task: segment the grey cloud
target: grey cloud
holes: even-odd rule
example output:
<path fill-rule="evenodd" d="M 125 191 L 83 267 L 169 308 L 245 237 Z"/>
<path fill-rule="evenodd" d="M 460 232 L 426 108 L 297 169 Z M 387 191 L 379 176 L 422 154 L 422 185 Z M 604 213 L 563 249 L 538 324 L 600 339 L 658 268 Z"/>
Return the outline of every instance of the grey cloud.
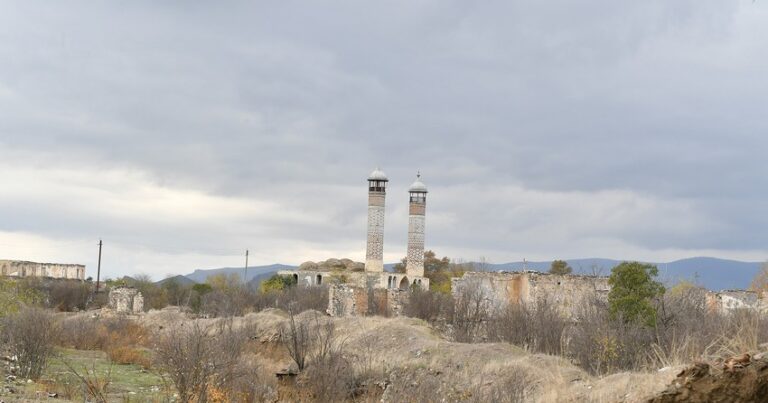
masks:
<path fill-rule="evenodd" d="M 131 221 L 119 212 L 96 214 L 81 205 L 57 205 L 48 200 L 0 197 L 2 229 L 59 237 L 84 236 L 107 232 L 125 240 L 181 250 L 217 251 L 224 244 L 262 242 L 286 249 L 297 238 L 328 254 L 363 247 L 365 200 L 363 180 L 370 169 L 380 164 L 393 178 L 386 238 L 393 251 L 404 244 L 405 189 L 419 168 L 432 189 L 427 239 L 446 252 L 530 250 L 553 257 L 578 244 L 582 255 L 591 255 L 589 239 L 604 239 L 652 250 L 764 250 L 768 239 L 761 213 L 766 184 L 761 151 L 766 148 L 764 105 L 767 32 L 760 19 L 768 12 L 761 2 L 651 1 L 622 4 L 611 2 L 409 2 L 381 3 L 339 2 L 237 2 L 213 6 L 204 2 L 138 2 L 96 5 L 77 2 L 41 6 L 26 2 L 10 2 L 0 17 L 0 153 L 7 160 L 54 170 L 142 172 L 147 183 L 173 191 L 195 191 L 215 197 L 271 202 L 302 213 L 270 219 L 249 213 L 226 224 L 195 222 L 163 226 L 152 218 Z M 600 213 L 601 197 L 617 190 L 653 204 L 622 218 L 608 211 L 590 222 L 574 215 L 564 194 L 594 195 L 592 214 Z M 532 194 L 557 201 L 543 208 Z M 570 231 L 555 234 L 558 219 Z M 528 194 L 527 207 L 512 189 Z M 99 189 L 96 176 L 89 187 Z"/>

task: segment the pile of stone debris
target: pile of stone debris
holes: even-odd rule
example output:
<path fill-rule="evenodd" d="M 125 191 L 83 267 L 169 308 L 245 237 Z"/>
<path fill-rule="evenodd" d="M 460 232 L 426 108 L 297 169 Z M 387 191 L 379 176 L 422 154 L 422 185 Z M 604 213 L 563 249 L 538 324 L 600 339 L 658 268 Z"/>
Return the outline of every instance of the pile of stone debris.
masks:
<path fill-rule="evenodd" d="M 25 379 L 17 377 L 18 368 L 17 361 L 17 357 L 3 354 L 0 358 L 0 362 L 2 362 L 2 383 L 0 387 L 0 403 L 5 403 L 6 399 L 10 401 L 17 401 L 20 397 L 26 384 L 30 384 L 34 382 L 29 379 Z M 58 398 L 58 394 L 46 392 L 38 392 L 34 394 L 36 398 Z"/>
<path fill-rule="evenodd" d="M 716 366 L 701 362 L 695 364 L 683 370 L 666 390 L 648 401 L 650 403 L 703 402 L 730 402 L 739 403 L 768 401 L 768 354 L 762 353 L 754 355 L 744 354 L 734 356 L 722 361 Z"/>

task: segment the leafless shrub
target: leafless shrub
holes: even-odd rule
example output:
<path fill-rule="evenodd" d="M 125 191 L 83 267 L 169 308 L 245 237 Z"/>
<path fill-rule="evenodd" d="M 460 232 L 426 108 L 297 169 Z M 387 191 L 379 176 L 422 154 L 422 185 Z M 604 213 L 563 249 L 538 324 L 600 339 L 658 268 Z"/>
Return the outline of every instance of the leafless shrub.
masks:
<path fill-rule="evenodd" d="M 81 350 L 96 350 L 101 349 L 105 346 L 107 339 L 105 332 L 103 330 L 103 325 L 98 318 L 94 318 L 83 316 L 79 316 L 72 318 L 65 318 L 59 322 L 55 342 L 59 346 Z"/>
<path fill-rule="evenodd" d="M 501 380 L 494 382 L 489 385 L 484 385 L 476 387 L 471 390 L 471 397 L 465 401 L 471 403 L 491 402 L 498 403 L 519 403 L 532 400 L 529 396 L 533 389 L 533 378 L 524 371 L 518 368 L 511 368 L 504 376 Z"/>
<path fill-rule="evenodd" d="M 342 353 L 344 346 L 344 339 L 337 335 L 334 321 L 328 318 L 322 317 L 318 314 L 298 318 L 293 307 L 288 309 L 289 317 L 288 321 L 281 331 L 281 340 L 301 373 L 301 382 L 315 401 L 343 401 L 354 392 L 356 381 L 355 371 L 351 363 Z"/>
<path fill-rule="evenodd" d="M 230 321 L 219 322 L 214 328 L 206 328 L 198 322 L 194 322 L 189 326 L 166 331 L 156 337 L 155 349 L 156 365 L 166 372 L 175 386 L 181 402 L 197 401 L 202 402 L 207 401 L 209 393 L 213 391 L 227 391 L 233 383 L 245 375 L 240 359 L 251 329 L 235 329 Z"/>
<path fill-rule="evenodd" d="M 622 318 L 610 318 L 605 301 L 595 300 L 590 303 L 583 304 L 579 313 L 578 323 L 572 328 L 568 352 L 571 357 L 583 368 L 592 373 L 602 375 L 627 370 L 635 370 L 646 368 L 649 362 L 648 349 L 656 340 L 655 329 L 644 325 L 622 320 Z"/>
<path fill-rule="evenodd" d="M 547 298 L 542 298 L 533 308 L 521 303 L 510 303 L 498 310 L 489 322 L 488 331 L 490 340 L 504 341 L 536 352 L 555 355 L 561 355 L 563 347 L 564 336 L 569 324 L 567 320 L 558 309 L 557 305 Z"/>
<path fill-rule="evenodd" d="M 214 287 L 212 292 L 208 292 L 201 296 L 200 313 L 210 317 L 224 317 L 241 316 L 253 310 L 256 306 L 258 301 L 257 294 L 253 290 L 238 282 L 231 282 L 231 284 L 224 285 L 220 284 Z"/>
<path fill-rule="evenodd" d="M 453 311 L 453 298 L 450 294 L 428 290 L 423 290 L 418 288 L 414 288 L 409 296 L 408 300 L 404 307 L 404 311 L 405 315 L 422 319 L 430 323 L 434 323 L 443 318 L 451 316 Z"/>
<path fill-rule="evenodd" d="M 459 342 L 472 342 L 482 340 L 484 335 L 485 327 L 488 321 L 490 314 L 490 302 L 482 288 L 477 284 L 470 284 L 460 290 L 455 298 L 455 304 L 451 322 L 454 328 L 454 339 Z"/>
<path fill-rule="evenodd" d="M 387 317 L 391 315 L 387 302 L 388 295 L 387 294 L 387 290 L 382 290 L 376 289 L 372 288 L 368 288 L 368 309 L 366 313 L 368 315 Z"/>
<path fill-rule="evenodd" d="M 112 367 L 110 366 L 106 374 L 99 376 L 94 363 L 89 369 L 86 365 L 79 369 L 66 360 L 61 360 L 67 369 L 69 374 L 75 378 L 78 384 L 82 385 L 81 389 L 84 393 L 83 399 L 91 402 L 91 399 L 101 403 L 102 402 L 106 403 L 108 398 L 108 390 L 112 380 Z"/>
<path fill-rule="evenodd" d="M 19 311 L 4 318 L 0 326 L 3 338 L 6 342 L 12 355 L 17 356 L 18 374 L 22 377 L 35 380 L 39 379 L 53 351 L 54 323 L 52 315 L 46 311 L 36 308 L 22 307 Z"/>
<path fill-rule="evenodd" d="M 296 285 L 280 291 L 273 291 L 262 293 L 258 293 L 253 296 L 253 306 L 255 311 L 260 311 L 267 308 L 278 308 L 287 311 L 291 308 L 297 313 L 309 310 L 325 311 L 328 306 L 328 286 L 319 286 L 307 287 Z"/>
<path fill-rule="evenodd" d="M 356 379 L 355 372 L 350 362 L 342 355 L 341 346 L 333 346 L 322 354 L 317 354 L 308 366 L 303 375 L 306 386 L 315 401 L 326 402 L 338 402 L 346 400 L 354 391 L 356 384 Z"/>
<path fill-rule="evenodd" d="M 75 281 L 57 281 L 52 283 L 49 292 L 49 306 L 60 311 L 68 312 L 76 309 L 81 310 L 86 309 L 91 293 L 91 288 L 89 284 Z"/>
<path fill-rule="evenodd" d="M 297 320 L 295 311 L 293 307 L 289 307 L 288 311 L 289 315 L 289 322 L 281 330 L 280 335 L 280 339 L 282 343 L 286 348 L 290 356 L 297 365 L 299 371 L 303 371 L 306 365 L 308 356 L 311 346 L 312 340 L 310 334 L 309 323 Z"/>
<path fill-rule="evenodd" d="M 447 400 L 441 390 L 442 385 L 440 381 L 437 377 L 429 375 L 425 375 L 417 371 L 413 372 L 398 371 L 389 374 L 389 384 L 386 389 L 382 400 L 386 401 L 410 403 L 423 403 L 442 402 Z"/>

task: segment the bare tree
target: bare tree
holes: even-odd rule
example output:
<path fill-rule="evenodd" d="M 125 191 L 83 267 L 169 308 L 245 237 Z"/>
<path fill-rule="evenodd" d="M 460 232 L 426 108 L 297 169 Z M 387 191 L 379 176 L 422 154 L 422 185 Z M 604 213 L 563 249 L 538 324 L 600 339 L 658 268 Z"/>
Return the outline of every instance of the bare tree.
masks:
<path fill-rule="evenodd" d="M 304 374 L 307 386 L 314 399 L 318 401 L 328 402 L 335 401 L 344 401 L 353 392 L 355 385 L 355 372 L 350 362 L 342 353 L 346 339 L 337 336 L 335 322 L 329 318 L 322 318 L 316 314 L 313 319 L 314 325 L 311 331 L 313 344 L 311 358 Z"/>
<path fill-rule="evenodd" d="M 306 365 L 311 343 L 309 328 L 308 323 L 301 321 L 297 321 L 294 306 L 288 308 L 289 320 L 287 324 L 281 328 L 280 339 L 297 366 L 299 371 L 303 371 Z"/>

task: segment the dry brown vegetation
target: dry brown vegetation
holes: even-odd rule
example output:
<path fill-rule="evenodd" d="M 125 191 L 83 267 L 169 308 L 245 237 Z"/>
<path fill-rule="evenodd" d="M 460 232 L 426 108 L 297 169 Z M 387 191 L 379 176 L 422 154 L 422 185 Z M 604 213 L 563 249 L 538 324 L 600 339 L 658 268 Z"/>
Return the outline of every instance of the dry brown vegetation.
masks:
<path fill-rule="evenodd" d="M 221 319 L 194 318 L 177 309 L 156 311 L 135 319 L 91 317 L 86 314 L 59 315 L 56 344 L 81 349 L 101 349 L 114 352 L 111 356 L 116 366 L 124 349 L 141 349 L 151 360 L 150 370 L 163 374 L 172 386 L 170 390 L 157 393 L 176 394 L 179 401 L 250 401 L 273 400 L 281 396 L 285 401 L 414 402 L 452 401 L 473 402 L 566 401 L 641 401 L 661 392 L 677 373 L 674 369 L 658 371 L 659 366 L 689 361 L 688 354 L 714 354 L 739 350 L 760 341 L 760 322 L 748 322 L 755 317 L 735 315 L 699 327 L 701 340 L 709 340 L 712 334 L 734 331 L 737 325 L 743 328 L 728 340 L 721 339 L 704 349 L 680 349 L 664 354 L 660 347 L 617 351 L 627 355 L 626 362 L 604 357 L 612 350 L 582 347 L 586 357 L 602 357 L 591 367 L 580 368 L 579 356 L 568 356 L 579 340 L 613 340 L 614 345 L 639 340 L 637 333 L 613 327 L 599 317 L 592 317 L 590 325 L 605 325 L 579 336 L 545 305 L 534 311 L 518 307 L 500 312 L 494 324 L 472 315 L 477 303 L 465 303 L 452 311 L 466 309 L 468 313 L 453 316 L 452 320 L 469 317 L 483 343 L 464 343 L 452 341 L 425 321 L 408 317 L 388 318 L 381 317 L 331 318 L 311 309 L 303 312 L 268 309 L 240 317 Z M 290 367 L 298 370 L 291 348 L 293 333 L 303 333 L 296 341 L 303 350 L 305 362 L 293 385 L 278 385 L 274 374 Z M 108 392 L 109 379 L 75 367 L 94 400 Z M 622 372 L 621 365 L 643 368 L 640 372 Z M 673 325 L 670 318 L 667 329 L 681 329 L 682 324 Z M 652 341 L 663 340 L 664 331 Z M 614 372 L 607 376 L 595 376 L 600 373 Z"/>
<path fill-rule="evenodd" d="M 445 335 L 455 341 L 471 343 L 486 342 L 508 342 L 532 352 L 563 356 L 594 375 L 608 375 L 624 371 L 645 371 L 689 363 L 695 360 L 712 362 L 720 358 L 758 349 L 760 344 L 768 341 L 768 318 L 755 311 L 744 310 L 725 314 L 709 310 L 704 302 L 704 290 L 693 286 L 681 286 L 669 291 L 656 303 L 657 323 L 653 326 L 610 316 L 606 301 L 596 298 L 584 302 L 574 318 L 566 319 L 559 311 L 555 303 L 546 299 L 538 301 L 535 308 L 515 303 L 491 308 L 489 298 L 477 287 L 469 287 L 454 298 L 445 298 L 434 292 L 415 292 L 405 309 L 406 313 L 426 320 Z"/>
<path fill-rule="evenodd" d="M 50 357 L 50 346 L 103 351 L 114 365 L 135 364 L 164 377 L 169 382 L 157 395 L 186 402 L 243 401 L 425 402 L 442 401 L 477 402 L 559 401 L 582 402 L 643 401 L 663 391 L 682 366 L 698 360 L 722 367 L 721 359 L 745 352 L 759 352 L 768 338 L 768 321 L 756 312 L 740 311 L 727 315 L 707 311 L 700 288 L 682 287 L 671 290 L 656 304 L 657 320 L 654 327 L 610 317 L 605 302 L 597 299 L 582 305 L 575 318 L 565 320 L 554 301 L 541 300 L 534 309 L 517 303 L 494 308 L 480 289 L 469 289 L 455 299 L 446 293 L 414 290 L 404 312 L 413 318 L 375 316 L 333 319 L 323 314 L 327 304 L 327 289 L 293 287 L 277 292 L 254 293 L 223 282 L 204 294 L 196 312 L 191 306 L 152 311 L 139 317 L 108 316 L 104 313 L 57 314 L 54 321 L 49 313 L 28 308 L 5 318 L 2 335 L 5 342 L 24 340 L 41 347 L 44 357 Z M 96 402 L 110 393 L 111 379 L 86 368 L 70 367 L 78 385 L 50 384 L 64 396 L 79 396 L 77 390 L 84 390 Z M 296 373 L 279 384 L 275 373 Z M 47 332 L 35 331 L 48 322 Z M 41 337 L 18 336 L 32 332 Z"/>

